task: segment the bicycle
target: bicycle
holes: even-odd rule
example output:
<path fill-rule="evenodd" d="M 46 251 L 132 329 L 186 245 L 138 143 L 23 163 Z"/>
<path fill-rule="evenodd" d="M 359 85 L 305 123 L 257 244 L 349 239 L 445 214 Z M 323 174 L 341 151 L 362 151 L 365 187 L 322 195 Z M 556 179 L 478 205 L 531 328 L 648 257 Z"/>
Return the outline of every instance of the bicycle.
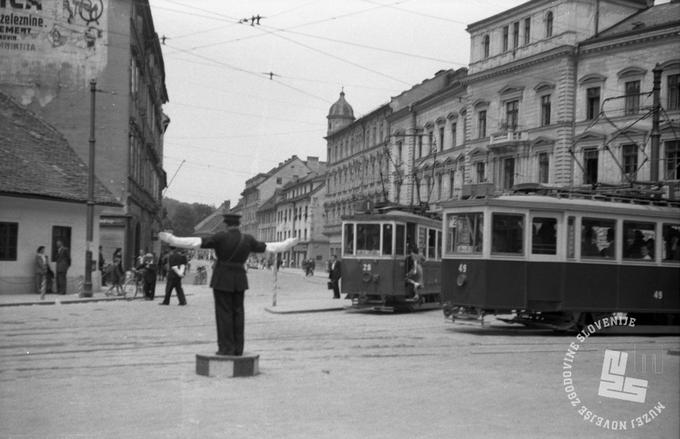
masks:
<path fill-rule="evenodd" d="M 136 298 L 139 293 L 143 293 L 143 271 L 141 270 L 133 269 L 126 271 L 125 280 L 122 286 L 123 291 L 123 295 L 130 300 Z"/>

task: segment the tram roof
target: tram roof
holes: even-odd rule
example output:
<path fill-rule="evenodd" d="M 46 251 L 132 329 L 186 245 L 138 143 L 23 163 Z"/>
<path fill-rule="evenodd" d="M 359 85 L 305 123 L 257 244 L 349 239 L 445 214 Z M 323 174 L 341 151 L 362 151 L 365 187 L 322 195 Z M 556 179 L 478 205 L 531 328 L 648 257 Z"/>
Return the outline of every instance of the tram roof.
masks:
<path fill-rule="evenodd" d="M 566 198 L 541 195 L 505 195 L 497 197 L 446 201 L 441 204 L 445 212 L 460 208 L 482 206 L 548 210 L 559 211 L 565 211 L 586 212 L 590 213 L 647 216 L 680 219 L 680 207 L 651 204 L 644 204 L 598 199 Z"/>
<path fill-rule="evenodd" d="M 409 222 L 423 224 L 439 228 L 441 227 L 441 220 L 429 218 L 424 216 L 409 212 L 394 210 L 393 210 L 382 213 L 363 213 L 352 215 L 354 216 L 343 217 L 343 221 L 358 222 L 381 222 L 390 221 Z"/>

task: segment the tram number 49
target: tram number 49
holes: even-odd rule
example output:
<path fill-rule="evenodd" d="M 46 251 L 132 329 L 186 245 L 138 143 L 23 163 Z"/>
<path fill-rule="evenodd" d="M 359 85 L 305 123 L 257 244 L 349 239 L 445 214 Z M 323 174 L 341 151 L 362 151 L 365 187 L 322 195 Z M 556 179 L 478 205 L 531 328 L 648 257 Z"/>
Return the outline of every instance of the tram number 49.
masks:
<path fill-rule="evenodd" d="M 663 299 L 663 291 L 661 290 L 655 290 L 653 294 L 653 298 L 659 300 Z"/>
<path fill-rule="evenodd" d="M 461 263 L 458 268 L 459 273 L 466 273 L 467 271 L 467 265 L 463 263 Z"/>

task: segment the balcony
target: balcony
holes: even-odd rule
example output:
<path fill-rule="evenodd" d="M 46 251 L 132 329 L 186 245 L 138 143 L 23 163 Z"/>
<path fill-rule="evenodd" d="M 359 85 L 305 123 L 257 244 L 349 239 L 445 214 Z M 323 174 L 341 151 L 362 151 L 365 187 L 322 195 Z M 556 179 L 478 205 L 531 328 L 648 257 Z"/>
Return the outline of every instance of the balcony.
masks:
<path fill-rule="evenodd" d="M 529 141 L 528 133 L 525 131 L 514 131 L 508 130 L 492 134 L 489 139 L 489 151 L 496 153 L 512 152 L 519 146 Z"/>

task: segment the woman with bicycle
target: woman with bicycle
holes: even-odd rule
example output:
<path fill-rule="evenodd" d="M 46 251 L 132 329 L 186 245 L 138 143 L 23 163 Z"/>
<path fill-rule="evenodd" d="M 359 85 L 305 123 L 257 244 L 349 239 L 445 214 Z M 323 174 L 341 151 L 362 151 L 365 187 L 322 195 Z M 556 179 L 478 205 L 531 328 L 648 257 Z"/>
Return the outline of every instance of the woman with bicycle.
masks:
<path fill-rule="evenodd" d="M 118 296 L 122 296 L 125 295 L 122 284 L 125 280 L 125 273 L 122 267 L 122 262 L 120 256 L 114 253 L 113 263 L 110 269 L 111 270 L 108 276 L 112 283 L 108 290 L 106 291 L 105 295 L 110 296 L 114 294 Z M 111 291 L 115 289 L 115 294 Z"/>

